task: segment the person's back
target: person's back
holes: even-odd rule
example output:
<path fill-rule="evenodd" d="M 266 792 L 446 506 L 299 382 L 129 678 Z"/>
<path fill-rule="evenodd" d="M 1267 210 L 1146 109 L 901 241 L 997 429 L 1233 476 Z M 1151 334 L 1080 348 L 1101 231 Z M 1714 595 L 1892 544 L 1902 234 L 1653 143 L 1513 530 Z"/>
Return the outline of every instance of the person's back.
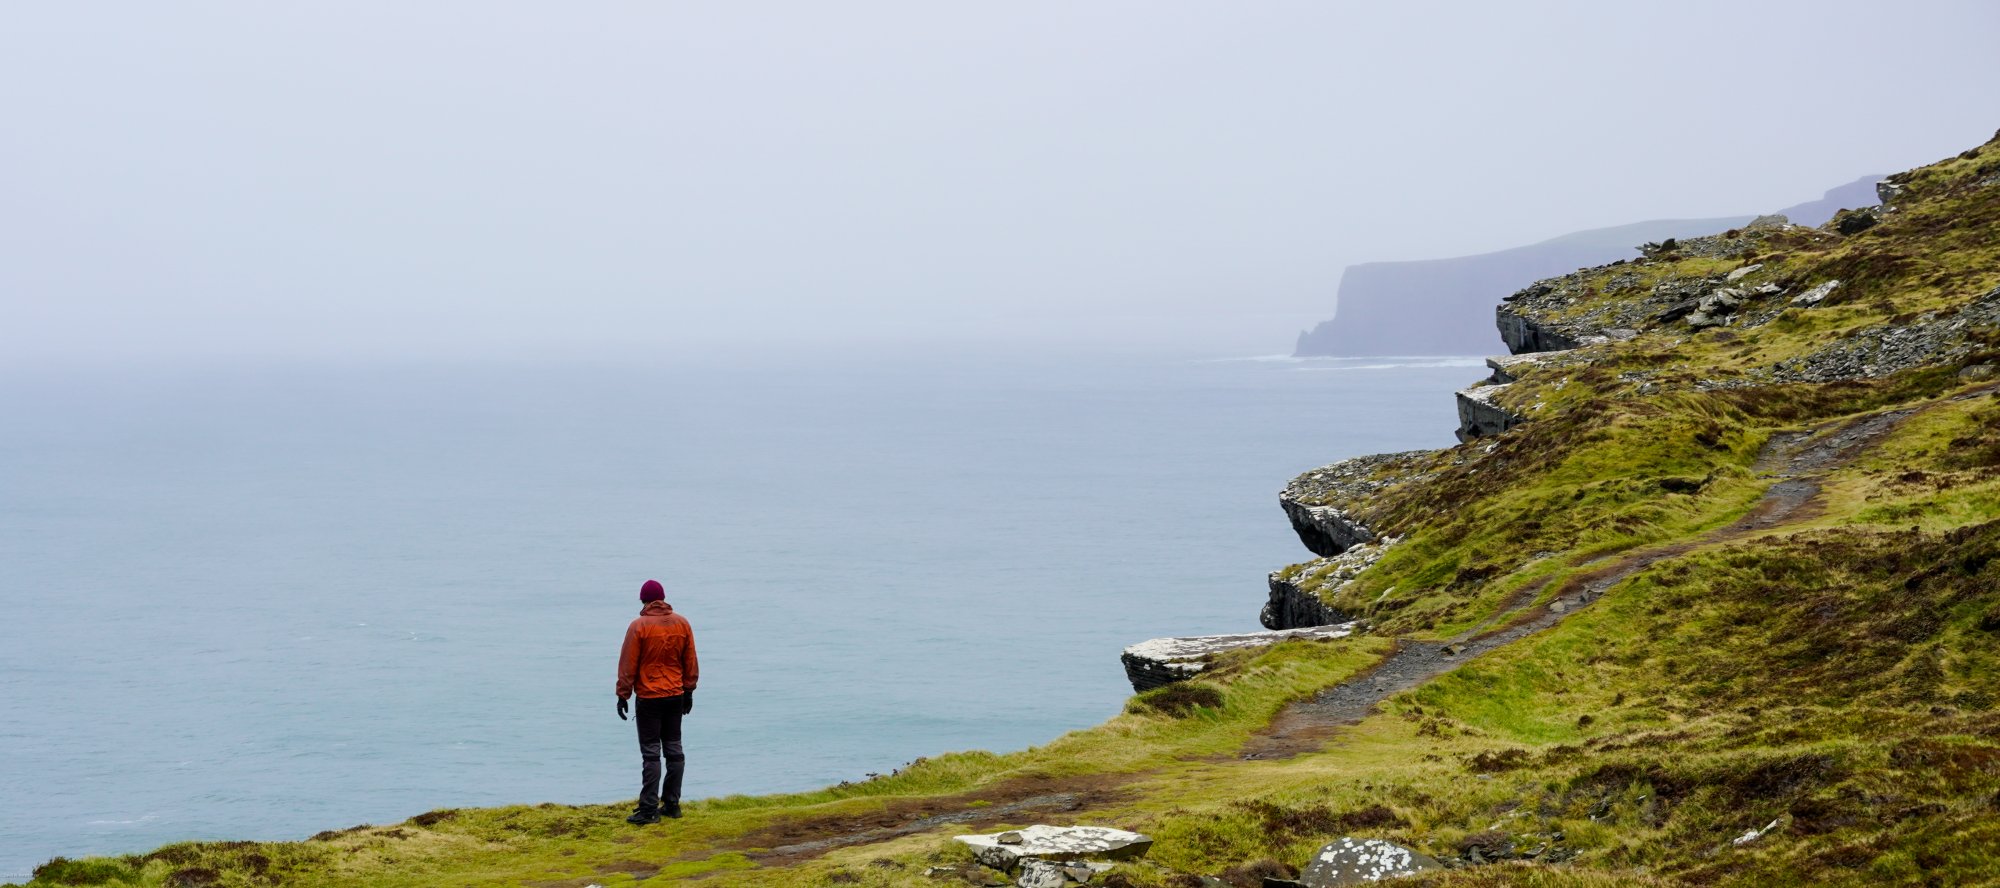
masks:
<path fill-rule="evenodd" d="M 638 697 L 636 723 L 642 755 L 642 788 L 636 810 L 627 820 L 637 824 L 657 823 L 661 816 L 678 817 L 685 762 L 681 736 L 681 717 L 692 709 L 692 694 L 698 681 L 698 664 L 691 625 L 666 602 L 662 585 L 650 579 L 641 588 L 642 613 L 628 627 L 620 655 L 617 685 L 617 709 L 620 719 L 627 718 L 629 697 Z M 661 761 L 663 756 L 667 765 L 662 784 Z"/>

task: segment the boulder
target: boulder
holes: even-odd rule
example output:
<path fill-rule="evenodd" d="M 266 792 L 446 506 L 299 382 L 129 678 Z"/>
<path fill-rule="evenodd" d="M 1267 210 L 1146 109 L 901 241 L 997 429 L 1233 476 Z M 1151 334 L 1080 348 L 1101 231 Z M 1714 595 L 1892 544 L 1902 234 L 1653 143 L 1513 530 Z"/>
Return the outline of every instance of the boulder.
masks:
<path fill-rule="evenodd" d="M 959 835 L 955 840 L 969 846 L 980 863 L 1011 873 L 1026 860 L 1069 862 L 1097 859 L 1117 860 L 1144 856 L 1154 840 L 1142 834 L 1108 827 L 1035 825 L 1019 830 L 1021 841 L 1017 843 L 1001 843 L 999 834 Z"/>
<path fill-rule="evenodd" d="M 1686 317 L 1688 326 L 1693 329 L 1703 329 L 1711 327 L 1724 326 L 1729 324 L 1733 315 L 1698 311 Z"/>
<path fill-rule="evenodd" d="M 1687 316 L 1696 311 L 1702 301 L 1698 298 L 1688 298 L 1673 303 L 1655 315 L 1654 319 L 1662 323 L 1680 319 Z"/>
<path fill-rule="evenodd" d="M 1422 871 L 1441 868 L 1441 864 L 1433 858 L 1385 840 L 1344 837 L 1321 848 L 1300 877 L 1299 881 L 1310 888 L 1332 888 L 1366 884 Z"/>
<path fill-rule="evenodd" d="M 1838 233 L 1849 236 L 1863 232 L 1879 224 L 1881 219 L 1879 206 L 1857 210 L 1841 210 L 1832 221 L 1832 225 Z"/>
<path fill-rule="evenodd" d="M 1737 281 L 1746 276 L 1759 270 L 1764 266 L 1761 263 L 1746 265 L 1733 270 L 1726 275 L 1725 280 L 1732 283 Z"/>
<path fill-rule="evenodd" d="M 1831 280 L 1820 284 L 1792 299 L 1792 304 L 1800 306 L 1809 307 L 1816 305 L 1824 300 L 1842 284 L 1839 280 Z"/>
<path fill-rule="evenodd" d="M 1747 291 L 1739 288 L 1719 288 L 1711 293 L 1699 302 L 1699 307 L 1704 310 L 1713 310 L 1717 308 L 1733 308 L 1741 304 L 1744 299 L 1749 295 Z"/>

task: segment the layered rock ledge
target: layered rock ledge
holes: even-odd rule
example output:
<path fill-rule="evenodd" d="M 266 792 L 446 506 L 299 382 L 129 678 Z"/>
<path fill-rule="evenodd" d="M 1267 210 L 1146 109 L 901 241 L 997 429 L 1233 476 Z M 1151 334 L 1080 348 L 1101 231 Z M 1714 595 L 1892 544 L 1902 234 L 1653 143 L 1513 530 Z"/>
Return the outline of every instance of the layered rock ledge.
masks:
<path fill-rule="evenodd" d="M 1491 384 L 1483 382 L 1456 392 L 1456 400 L 1459 424 L 1456 434 L 1461 442 L 1496 435 L 1525 422 L 1526 418 L 1499 405 L 1495 399 L 1512 385 L 1512 383 Z"/>
<path fill-rule="evenodd" d="M 1390 487 L 1424 476 L 1416 464 L 1435 451 L 1420 450 L 1358 457 L 1318 468 L 1295 477 L 1280 493 L 1280 504 L 1305 548 L 1322 557 L 1337 556 L 1351 547 L 1375 542 L 1379 535 L 1353 514 L 1367 499 Z"/>
<path fill-rule="evenodd" d="M 1273 631 L 1350 623 L 1354 618 L 1326 604 L 1325 597 L 1335 593 L 1383 556 L 1385 551 L 1398 540 L 1389 536 L 1379 542 L 1355 546 L 1340 554 L 1287 567 L 1268 575 L 1269 597 L 1260 615 L 1260 623 Z"/>
<path fill-rule="evenodd" d="M 1128 679 L 1137 693 L 1195 676 L 1208 667 L 1212 656 L 1227 651 L 1268 646 L 1290 640 L 1326 640 L 1346 637 L 1356 632 L 1357 624 L 1350 623 L 1295 629 L 1208 636 L 1159 638 L 1126 647 L 1121 655 Z"/>
<path fill-rule="evenodd" d="M 1546 356 L 1542 353 L 1525 353 L 1486 357 L 1486 364 L 1490 371 L 1489 382 L 1497 385 L 1508 384 L 1518 381 L 1526 370 L 1546 362 Z"/>

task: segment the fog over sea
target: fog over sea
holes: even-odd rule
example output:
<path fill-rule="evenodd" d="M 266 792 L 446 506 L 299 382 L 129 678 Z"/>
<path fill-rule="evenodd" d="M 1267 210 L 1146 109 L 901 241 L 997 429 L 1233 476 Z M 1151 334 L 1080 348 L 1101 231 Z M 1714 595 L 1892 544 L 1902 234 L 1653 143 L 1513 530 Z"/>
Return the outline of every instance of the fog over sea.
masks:
<path fill-rule="evenodd" d="M 842 357 L 793 355 L 679 363 L 347 366 L 325 364 L 9 371 L 0 381 L 0 858 L 0 881 L 19 881 L 50 856 L 138 852 L 181 839 L 284 839 L 446 807 L 609 802 L 636 796 L 638 763 L 631 725 L 613 715 L 614 660 L 641 581 L 656 576 L 696 630 L 704 677 L 686 732 L 689 797 L 811 789 L 954 749 L 1017 750 L 1108 719 L 1129 695 L 1117 652 L 1151 636 L 1255 630 L 1267 571 L 1309 557 L 1287 527 L 1275 494 L 1293 474 L 1350 455 L 1451 444 L 1454 390 L 1483 374 L 1476 358 L 1206 360 L 1183 356 Z"/>

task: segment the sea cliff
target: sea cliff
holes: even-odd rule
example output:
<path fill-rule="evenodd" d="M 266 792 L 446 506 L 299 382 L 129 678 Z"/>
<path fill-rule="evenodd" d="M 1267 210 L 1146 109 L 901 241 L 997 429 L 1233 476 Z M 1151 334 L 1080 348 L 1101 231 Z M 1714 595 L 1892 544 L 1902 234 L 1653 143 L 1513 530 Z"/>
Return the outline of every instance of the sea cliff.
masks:
<path fill-rule="evenodd" d="M 1261 605 L 1270 633 L 1128 648 L 1149 687 L 1109 722 L 1015 753 L 949 752 L 817 793 L 690 802 L 685 820 L 640 829 L 623 823 L 624 806 L 547 805 L 429 812 L 397 824 L 334 829 L 299 842 L 186 842 L 131 856 L 48 863 L 35 885 L 666 885 L 697 877 L 712 885 L 1336 885 L 1349 864 L 1423 885 L 1991 885 L 2000 869 L 2000 408 L 2000 138 L 1952 157 L 1885 180 L 1878 205 L 1847 207 L 1820 227 L 1776 219 L 1645 244 L 1637 257 L 1534 281 L 1493 281 L 1491 318 L 1507 351 L 1464 396 L 1505 416 L 1464 421 L 1458 446 L 1338 462 L 1286 484 L 1279 505 L 1309 558 L 1242 589 L 1245 610 Z M 1033 825 L 1103 825 L 1144 834 L 1144 857 L 1000 870 L 952 835 Z M 1032 705 L 1031 685 L 999 674 L 981 693 Z M 1049 670 L 1114 667 L 1096 654 Z"/>

